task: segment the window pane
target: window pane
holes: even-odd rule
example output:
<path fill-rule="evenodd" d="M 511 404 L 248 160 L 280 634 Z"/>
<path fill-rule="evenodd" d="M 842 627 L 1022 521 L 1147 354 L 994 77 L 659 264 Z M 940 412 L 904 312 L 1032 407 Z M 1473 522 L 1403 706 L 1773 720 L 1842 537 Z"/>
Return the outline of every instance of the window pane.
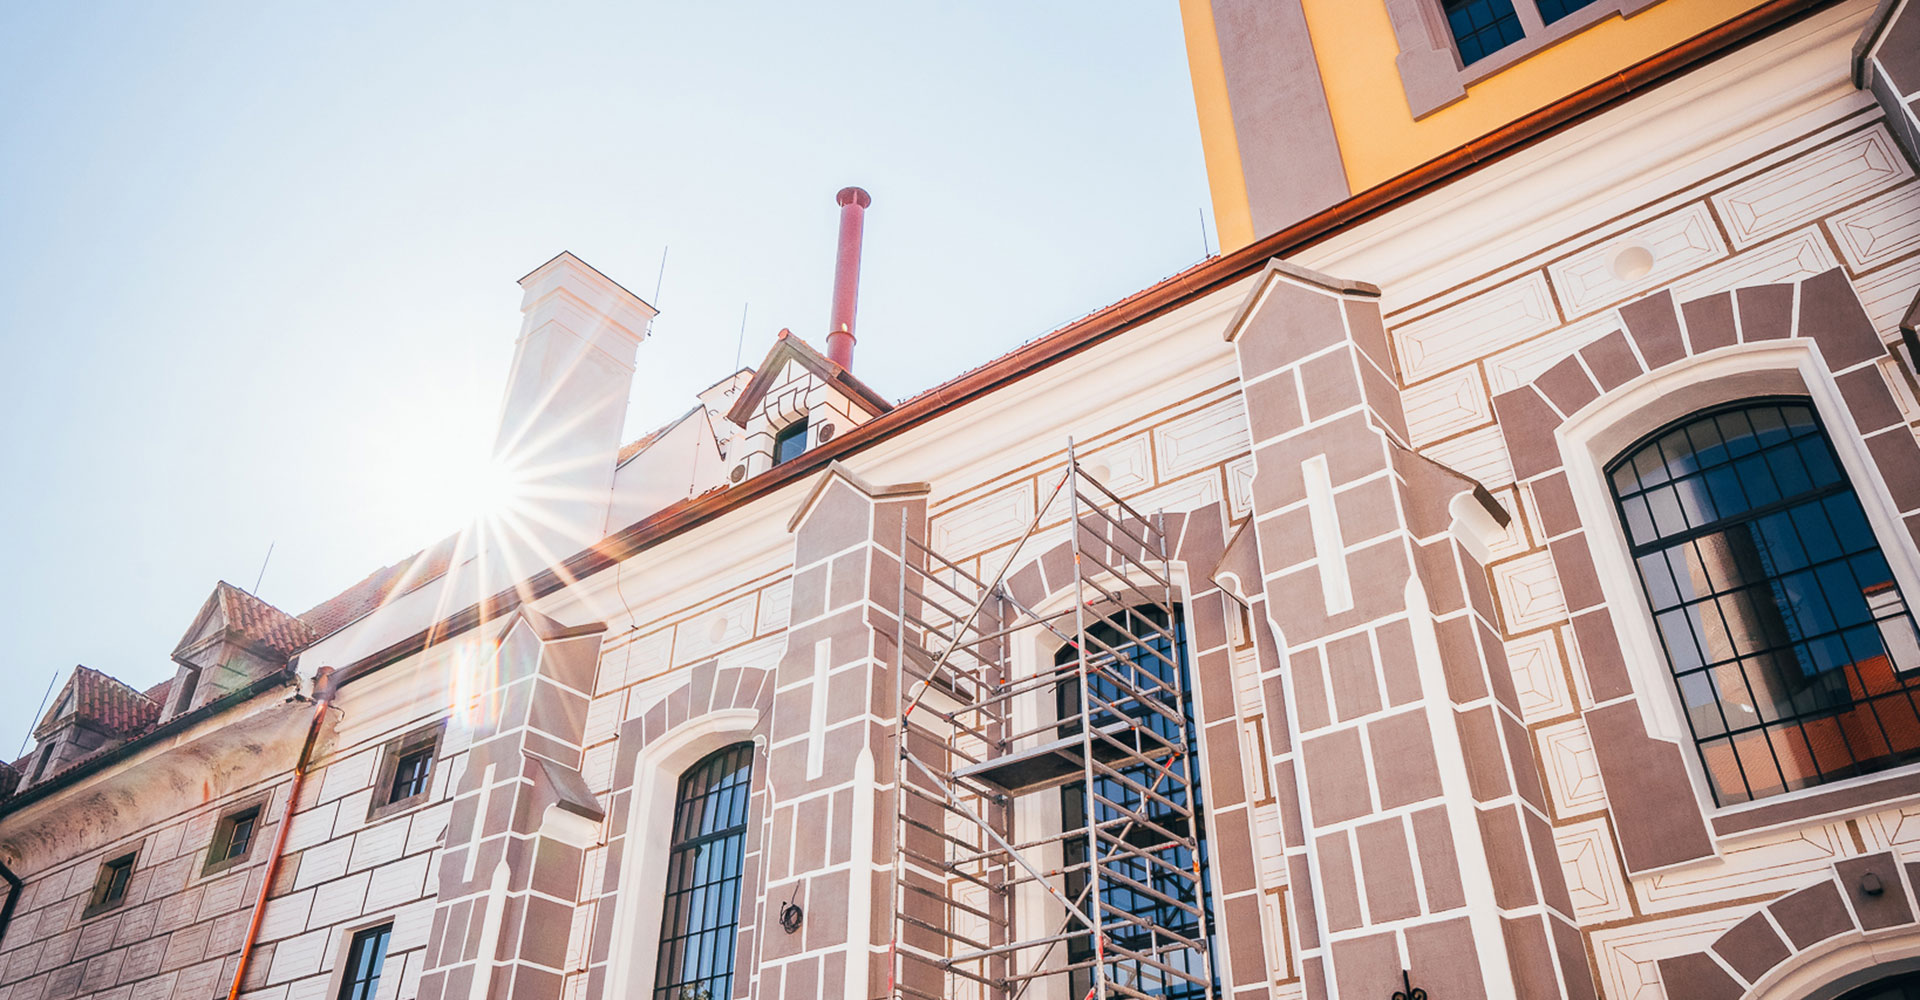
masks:
<path fill-rule="evenodd" d="M 1727 805 L 1920 760 L 1920 631 L 1811 407 L 1792 400 L 1739 405 L 1682 423 L 1683 432 L 1666 430 L 1615 461 L 1608 474 L 1647 599 L 1716 800 Z"/>
<path fill-rule="evenodd" d="M 1551 24 L 1573 12 L 1591 5 L 1596 0 L 1538 0 L 1538 6 L 1543 22 Z"/>
<path fill-rule="evenodd" d="M 343 1000 L 370 1000 L 377 991 L 391 932 L 391 924 L 356 932 L 350 944 L 339 996 Z"/>
<path fill-rule="evenodd" d="M 1197 773 L 1191 777 L 1199 858 L 1183 844 L 1171 843 L 1160 829 L 1184 835 L 1187 792 L 1157 780 L 1150 764 L 1133 764 L 1120 768 L 1121 777 L 1095 776 L 1092 789 L 1094 817 L 1139 850 L 1141 857 L 1102 861 L 1103 871 L 1120 873 L 1153 891 L 1142 891 L 1118 879 L 1103 880 L 1100 889 L 1106 935 L 1130 951 L 1153 954 L 1165 966 L 1193 971 L 1193 979 L 1182 979 L 1143 963 L 1113 968 L 1111 975 L 1149 995 L 1167 1000 L 1192 1000 L 1205 996 L 1202 955 L 1182 942 L 1200 939 L 1200 920 L 1169 898 L 1202 910 L 1212 934 L 1211 900 L 1195 899 L 1194 866 L 1206 877 L 1209 850 L 1205 836 L 1203 786 Z M 1097 728 L 1127 721 L 1161 745 L 1196 745 L 1197 733 L 1191 711 L 1180 721 L 1155 712 L 1147 701 L 1175 702 L 1172 691 L 1187 687 L 1183 626 L 1177 617 L 1171 624 L 1158 608 L 1121 611 L 1090 628 L 1088 689 L 1097 705 L 1087 718 Z M 1087 858 L 1087 842 L 1076 837 L 1063 842 L 1067 896 L 1078 899 L 1088 886 L 1084 870 L 1072 870 Z M 1090 791 L 1084 781 L 1074 781 L 1059 790 L 1064 827 L 1084 824 Z M 1059 728 L 1066 735 L 1080 732 L 1078 672 L 1055 690 L 1059 716 L 1076 720 Z M 1088 962 L 1094 958 L 1093 942 L 1082 933 L 1067 942 L 1068 962 Z M 1075 997 L 1086 996 L 1091 983 L 1085 970 L 1075 970 L 1070 991 Z M 1056 653 L 1056 665 L 1077 664 L 1077 651 L 1070 643 Z M 1163 793 L 1164 800 L 1141 794 L 1142 786 Z M 1120 913 L 1139 918 L 1140 924 L 1127 923 Z M 1148 822 L 1127 822 L 1137 816 Z"/>
<path fill-rule="evenodd" d="M 723 749 L 695 764 L 681 779 L 672 826 L 673 840 L 668 859 L 668 876 L 654 994 L 655 1000 L 681 1000 L 692 997 L 722 999 L 731 995 L 743 857 L 751 786 L 752 743 L 742 743 Z"/>
<path fill-rule="evenodd" d="M 1457 44 L 1463 65 L 1469 65 L 1521 39 L 1524 31 L 1512 5 L 1512 0 L 1443 0 L 1443 7 L 1451 31 Z"/>

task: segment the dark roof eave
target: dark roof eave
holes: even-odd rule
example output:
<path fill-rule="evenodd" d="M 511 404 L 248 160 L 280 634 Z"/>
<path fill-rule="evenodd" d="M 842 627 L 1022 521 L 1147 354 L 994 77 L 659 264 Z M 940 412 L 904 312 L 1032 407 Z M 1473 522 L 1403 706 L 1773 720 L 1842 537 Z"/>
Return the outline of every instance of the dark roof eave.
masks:
<path fill-rule="evenodd" d="M 110 764 L 121 762 L 166 738 L 189 729 L 205 720 L 221 714 L 275 688 L 297 683 L 295 665 L 291 664 L 218 699 L 209 702 L 197 709 L 177 716 L 146 732 L 57 774 L 14 795 L 0 800 L 0 820 L 48 796 L 106 768 Z"/>
<path fill-rule="evenodd" d="M 1838 0 L 1772 0 L 1494 131 L 1229 254 L 1216 257 L 917 396 L 771 470 L 724 491 L 677 502 L 526 581 L 525 586 L 507 589 L 341 669 L 334 679 L 343 684 L 514 610 L 526 599 L 536 599 L 616 563 L 863 450 L 887 438 L 1040 371 L 1194 300 L 1261 271 L 1269 259 L 1307 248 L 1619 104 L 1630 95 L 1665 82 L 1743 44 L 1754 41 Z"/>

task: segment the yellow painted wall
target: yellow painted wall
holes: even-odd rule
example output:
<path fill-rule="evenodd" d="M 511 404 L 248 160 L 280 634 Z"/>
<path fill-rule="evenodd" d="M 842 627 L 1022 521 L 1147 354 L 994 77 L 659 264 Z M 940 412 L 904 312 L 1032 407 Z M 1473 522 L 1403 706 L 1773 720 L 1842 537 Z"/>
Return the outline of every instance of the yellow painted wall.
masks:
<path fill-rule="evenodd" d="M 1514 121 L 1524 115 L 1761 5 L 1766 0 L 1666 0 L 1631 18 L 1610 17 L 1468 87 L 1467 97 L 1418 121 L 1413 121 L 1394 65 L 1398 48 L 1383 0 L 1304 0 L 1304 7 L 1351 191 L 1360 192 Z M 1187 27 L 1190 48 L 1194 28 Z"/>
<path fill-rule="evenodd" d="M 1210 0 L 1180 0 L 1181 14 L 1215 220 L 1217 239 L 1222 253 L 1250 244 L 1254 238 L 1249 201 L 1229 103 L 1226 80 Z"/>

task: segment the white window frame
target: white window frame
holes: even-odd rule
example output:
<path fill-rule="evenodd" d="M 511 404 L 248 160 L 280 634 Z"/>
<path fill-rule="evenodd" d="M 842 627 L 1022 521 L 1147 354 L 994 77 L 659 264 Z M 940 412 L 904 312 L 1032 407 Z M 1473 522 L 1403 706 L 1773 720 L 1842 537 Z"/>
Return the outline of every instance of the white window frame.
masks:
<path fill-rule="evenodd" d="M 765 740 L 755 735 L 761 720 L 758 710 L 734 708 L 716 711 L 687 721 L 640 750 L 636 756 L 632 799 L 629 808 L 620 890 L 616 901 L 608 975 L 608 997 L 651 997 L 654 988 L 673 824 L 657 822 L 657 817 L 674 813 L 680 782 L 687 769 L 711 753 L 749 739 L 755 744 L 753 766 L 756 772 L 764 767 Z M 742 884 L 740 911 L 745 913 L 759 887 Z M 736 955 L 735 976 L 751 969 L 757 955 Z M 761 820 L 749 811 L 749 823 Z"/>
<path fill-rule="evenodd" d="M 1790 395 L 1810 398 L 1903 593 L 1920 596 L 1920 554 L 1910 540 L 1878 468 L 1822 357 L 1813 342 L 1798 338 L 1766 344 L 1728 346 L 1674 362 L 1616 389 L 1561 425 L 1556 434 L 1568 482 L 1648 735 L 1680 744 L 1700 809 L 1709 820 L 1880 780 L 1919 767 L 1917 763 L 1727 806 L 1716 806 L 1635 568 L 1628 541 L 1605 476 L 1605 467 L 1638 439 L 1704 408 L 1756 397 Z"/>

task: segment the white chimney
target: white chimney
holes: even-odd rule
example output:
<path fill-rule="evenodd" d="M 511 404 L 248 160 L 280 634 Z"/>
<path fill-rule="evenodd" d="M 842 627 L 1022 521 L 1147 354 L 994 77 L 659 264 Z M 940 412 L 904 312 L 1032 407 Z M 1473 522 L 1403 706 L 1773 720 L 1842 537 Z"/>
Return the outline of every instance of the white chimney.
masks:
<path fill-rule="evenodd" d="M 494 518 L 487 549 L 510 564 L 496 569 L 520 580 L 604 538 L 618 450 L 635 371 L 636 352 L 658 310 L 570 254 L 563 252 L 520 280 L 524 292 L 522 329 L 517 343 L 493 454 L 509 501 Z"/>

